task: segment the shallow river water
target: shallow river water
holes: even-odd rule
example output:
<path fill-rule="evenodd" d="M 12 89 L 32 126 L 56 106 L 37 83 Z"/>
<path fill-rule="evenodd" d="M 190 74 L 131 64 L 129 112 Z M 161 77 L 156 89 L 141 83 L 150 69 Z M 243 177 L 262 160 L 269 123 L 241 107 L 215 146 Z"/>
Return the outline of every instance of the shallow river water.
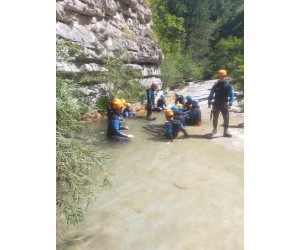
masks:
<path fill-rule="evenodd" d="M 165 250 L 171 249 L 186 250 L 242 250 L 244 245 L 243 215 L 244 201 L 244 154 L 242 129 L 236 128 L 230 129 L 234 137 L 230 138 L 221 137 L 223 128 L 219 127 L 219 137 L 212 139 L 208 139 L 203 136 L 211 131 L 212 125 L 207 114 L 203 111 L 203 125 L 199 127 L 186 126 L 186 130 L 192 137 L 185 139 L 179 133 L 179 138 L 168 144 L 165 139 L 149 132 L 143 126 L 151 126 L 155 127 L 164 124 L 164 116 L 160 113 L 154 113 L 158 120 L 148 121 L 144 119 L 126 120 L 126 124 L 131 129 L 123 132 L 134 134 L 135 138 L 129 143 L 116 144 L 106 140 L 106 121 L 90 123 L 86 125 L 86 132 L 98 141 L 95 146 L 110 157 L 109 164 L 110 170 L 116 174 L 115 187 L 104 192 L 95 203 L 89 206 L 86 221 L 75 227 L 71 227 L 64 233 L 64 237 L 68 238 L 76 237 L 82 239 L 81 244 L 70 244 L 60 245 L 57 249 L 88 250 Z M 240 120 L 233 115 L 230 121 L 230 125 L 236 125 Z M 219 124 L 223 120 L 220 115 Z"/>

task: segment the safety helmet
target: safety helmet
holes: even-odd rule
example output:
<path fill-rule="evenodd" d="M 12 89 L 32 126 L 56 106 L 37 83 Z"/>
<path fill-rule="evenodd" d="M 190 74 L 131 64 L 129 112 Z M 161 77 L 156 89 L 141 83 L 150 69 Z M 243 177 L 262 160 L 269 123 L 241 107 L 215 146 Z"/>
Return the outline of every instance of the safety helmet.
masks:
<path fill-rule="evenodd" d="M 187 95 L 186 98 L 187 99 L 192 99 L 192 96 L 191 95 Z"/>
<path fill-rule="evenodd" d="M 111 103 L 114 103 L 116 101 L 121 101 L 116 97 L 115 97 L 111 99 Z"/>
<path fill-rule="evenodd" d="M 158 84 L 154 82 L 152 82 L 151 87 L 152 88 L 158 88 Z"/>
<path fill-rule="evenodd" d="M 227 75 L 227 74 L 226 70 L 219 70 L 218 73 L 218 77 L 226 77 Z"/>
<path fill-rule="evenodd" d="M 174 115 L 172 110 L 165 110 L 164 115 L 165 113 L 165 116 L 169 117 Z"/>
<path fill-rule="evenodd" d="M 172 105 L 174 106 L 171 106 L 171 110 L 175 111 L 179 111 L 179 109 L 176 105 Z"/>
<path fill-rule="evenodd" d="M 113 107 L 114 109 L 123 108 L 124 107 L 124 103 L 122 102 L 118 99 L 113 102 Z"/>
<path fill-rule="evenodd" d="M 196 100 L 192 100 L 192 103 L 191 101 L 192 106 L 198 106 L 198 101 Z"/>
<path fill-rule="evenodd" d="M 122 98 L 122 99 L 119 100 L 124 104 L 126 103 L 126 100 Z"/>
<path fill-rule="evenodd" d="M 159 96 L 162 98 L 166 98 L 165 97 L 163 94 Z"/>
<path fill-rule="evenodd" d="M 125 103 L 126 108 L 127 107 L 131 107 L 132 106 L 131 103 Z"/>
<path fill-rule="evenodd" d="M 176 92 L 175 95 L 176 97 L 179 96 L 179 93 Z"/>
<path fill-rule="evenodd" d="M 177 106 L 177 107 L 182 110 L 183 109 L 183 105 L 180 103 L 175 105 Z"/>

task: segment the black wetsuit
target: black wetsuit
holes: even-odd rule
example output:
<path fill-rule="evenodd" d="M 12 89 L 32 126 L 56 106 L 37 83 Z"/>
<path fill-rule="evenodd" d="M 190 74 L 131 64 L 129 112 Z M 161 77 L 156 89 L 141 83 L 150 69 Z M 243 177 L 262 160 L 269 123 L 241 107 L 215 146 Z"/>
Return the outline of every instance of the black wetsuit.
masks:
<path fill-rule="evenodd" d="M 155 105 L 155 99 L 154 90 L 151 88 L 150 88 L 146 90 L 147 98 L 147 102 L 146 106 L 147 114 L 146 116 L 148 117 L 151 116 L 153 109 Z"/>
<path fill-rule="evenodd" d="M 208 103 L 209 105 L 213 104 L 212 108 L 213 120 L 213 126 L 214 130 L 217 130 L 218 121 L 219 113 L 221 112 L 223 117 L 224 123 L 224 131 L 225 133 L 228 129 L 229 123 L 229 119 L 228 102 L 230 107 L 233 103 L 234 91 L 232 85 L 225 81 L 222 82 L 218 81 L 212 88 L 208 98 Z M 213 97 L 214 101 L 212 102 Z"/>

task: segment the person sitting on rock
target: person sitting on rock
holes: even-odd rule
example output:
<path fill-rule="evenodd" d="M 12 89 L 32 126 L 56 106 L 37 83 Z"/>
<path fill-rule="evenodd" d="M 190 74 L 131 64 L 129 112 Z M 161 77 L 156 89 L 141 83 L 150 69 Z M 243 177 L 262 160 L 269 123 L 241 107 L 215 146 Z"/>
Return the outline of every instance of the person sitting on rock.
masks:
<path fill-rule="evenodd" d="M 189 112 L 185 114 L 185 121 L 186 125 L 200 126 L 202 125 L 201 118 L 201 113 L 200 108 L 198 104 L 198 101 L 194 100 L 192 100 L 191 104 L 192 106 L 190 111 Z"/>
<path fill-rule="evenodd" d="M 131 107 L 132 105 L 129 103 L 125 103 L 125 107 L 123 111 L 123 117 L 126 118 L 132 119 L 136 118 L 136 116 Z"/>
<path fill-rule="evenodd" d="M 166 108 L 167 107 L 167 103 L 164 95 L 162 94 L 158 100 L 157 101 L 156 107 L 152 110 L 155 111 L 156 111 L 160 112 Z"/>
<path fill-rule="evenodd" d="M 109 116 L 107 131 L 107 137 L 116 141 L 121 142 L 129 141 L 129 138 L 133 138 L 134 136 L 130 134 L 128 135 L 124 133 L 123 133 L 119 130 L 127 130 L 130 128 L 127 126 L 122 126 L 119 117 L 120 115 L 124 106 L 124 105 L 121 101 L 117 99 L 118 100 L 114 100 L 113 104 L 114 116 L 113 114 L 110 118 Z"/>

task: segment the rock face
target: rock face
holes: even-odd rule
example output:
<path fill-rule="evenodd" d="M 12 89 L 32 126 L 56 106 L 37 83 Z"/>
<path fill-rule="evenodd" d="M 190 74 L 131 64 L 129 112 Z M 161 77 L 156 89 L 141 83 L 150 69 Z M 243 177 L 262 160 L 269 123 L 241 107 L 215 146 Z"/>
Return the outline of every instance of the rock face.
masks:
<path fill-rule="evenodd" d="M 160 65 L 163 59 L 163 54 L 161 49 L 152 37 L 152 13 L 148 6 L 148 0 L 56 0 L 56 32 L 58 40 L 69 40 L 84 47 L 84 53 L 79 57 L 74 57 L 72 62 L 67 63 L 63 62 L 57 64 L 57 74 L 64 74 L 101 71 L 105 70 L 105 60 L 116 57 L 120 58 L 120 56 L 129 58 L 129 62 L 125 67 L 140 71 L 143 77 L 140 82 L 147 87 L 154 80 L 160 84 Z"/>

